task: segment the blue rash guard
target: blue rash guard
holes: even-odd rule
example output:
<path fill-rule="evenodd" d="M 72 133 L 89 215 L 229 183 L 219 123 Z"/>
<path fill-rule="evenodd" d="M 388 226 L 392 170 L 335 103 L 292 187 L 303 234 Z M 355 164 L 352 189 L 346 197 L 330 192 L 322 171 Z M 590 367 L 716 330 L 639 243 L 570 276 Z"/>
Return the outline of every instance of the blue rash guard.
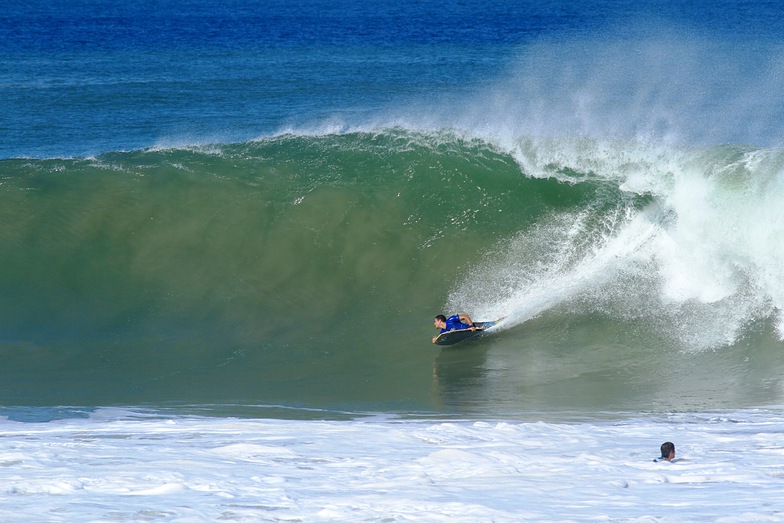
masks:
<path fill-rule="evenodd" d="M 453 330 L 458 330 L 469 329 L 471 326 L 460 321 L 459 315 L 454 315 L 447 318 L 446 323 L 446 328 L 442 329 L 439 333 L 444 333 Z"/>

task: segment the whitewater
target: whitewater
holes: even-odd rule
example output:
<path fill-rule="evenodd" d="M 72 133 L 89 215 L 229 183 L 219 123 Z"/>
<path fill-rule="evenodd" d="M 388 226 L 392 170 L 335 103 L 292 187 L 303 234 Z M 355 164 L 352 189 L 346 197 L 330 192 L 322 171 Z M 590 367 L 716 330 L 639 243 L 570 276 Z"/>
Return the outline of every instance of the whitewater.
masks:
<path fill-rule="evenodd" d="M 381 416 L 360 417 L 351 422 L 205 418 L 103 409 L 77 413 L 82 419 L 62 419 L 44 424 L 0 421 L 0 463 L 4 471 L 0 486 L 2 521 L 425 521 L 709 521 L 726 522 L 779 521 L 784 513 L 784 447 L 781 443 L 784 421 L 778 408 L 706 414 L 678 414 L 616 420 L 564 423 L 451 420 L 404 420 Z M 675 439 L 677 457 L 673 462 L 654 463 L 661 442 Z"/>

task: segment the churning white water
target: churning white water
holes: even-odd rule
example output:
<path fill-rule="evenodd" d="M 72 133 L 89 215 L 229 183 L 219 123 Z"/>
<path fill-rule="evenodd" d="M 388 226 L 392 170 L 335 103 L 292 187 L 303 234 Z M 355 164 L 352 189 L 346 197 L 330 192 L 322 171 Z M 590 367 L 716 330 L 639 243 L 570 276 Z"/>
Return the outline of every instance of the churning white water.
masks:
<path fill-rule="evenodd" d="M 98 410 L 87 419 L 68 419 L 40 423 L 0 421 L 0 520 L 5 521 L 88 522 L 151 521 L 174 522 L 253 521 L 447 521 L 451 522 L 580 521 L 775 521 L 784 518 L 784 410 L 766 409 L 625 419 L 610 421 L 535 422 L 412 420 L 372 417 L 347 421 L 306 421 L 185 417 L 167 417 L 130 411 Z M 677 462 L 653 463 L 664 440 L 676 443 Z"/>

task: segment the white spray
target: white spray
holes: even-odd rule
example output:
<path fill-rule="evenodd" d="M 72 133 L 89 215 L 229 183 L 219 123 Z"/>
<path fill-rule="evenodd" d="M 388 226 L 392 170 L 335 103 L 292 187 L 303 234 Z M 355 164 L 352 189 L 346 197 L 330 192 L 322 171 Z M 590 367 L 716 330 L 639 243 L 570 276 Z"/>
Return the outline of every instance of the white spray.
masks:
<path fill-rule="evenodd" d="M 449 298 L 450 308 L 475 310 L 481 317 L 507 316 L 506 326 L 514 326 L 553 308 L 566 306 L 585 313 L 599 310 L 615 317 L 645 320 L 678 339 L 684 347 L 703 349 L 734 343 L 749 323 L 765 318 L 774 318 L 780 337 L 784 338 L 784 265 L 780 263 L 784 248 L 784 150 L 729 147 L 689 150 L 669 148 L 669 153 L 637 143 L 544 140 L 541 144 L 527 138 L 516 151 L 525 170 L 537 176 L 562 176 L 560 166 L 591 174 L 591 178 L 617 184 L 624 192 L 653 195 L 653 203 L 639 211 L 627 203 L 603 213 L 598 227 L 594 211 L 551 217 L 486 256 L 486 262 L 474 270 Z"/>

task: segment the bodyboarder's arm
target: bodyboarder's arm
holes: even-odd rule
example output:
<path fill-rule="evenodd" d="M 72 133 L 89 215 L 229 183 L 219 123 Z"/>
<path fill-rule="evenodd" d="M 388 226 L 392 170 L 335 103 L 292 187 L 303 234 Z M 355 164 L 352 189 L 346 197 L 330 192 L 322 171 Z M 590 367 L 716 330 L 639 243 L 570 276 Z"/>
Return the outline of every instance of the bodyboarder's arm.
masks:
<path fill-rule="evenodd" d="M 475 331 L 476 329 L 470 316 L 466 314 L 459 314 L 459 318 L 461 322 L 468 325 L 470 329 L 470 330 Z"/>

